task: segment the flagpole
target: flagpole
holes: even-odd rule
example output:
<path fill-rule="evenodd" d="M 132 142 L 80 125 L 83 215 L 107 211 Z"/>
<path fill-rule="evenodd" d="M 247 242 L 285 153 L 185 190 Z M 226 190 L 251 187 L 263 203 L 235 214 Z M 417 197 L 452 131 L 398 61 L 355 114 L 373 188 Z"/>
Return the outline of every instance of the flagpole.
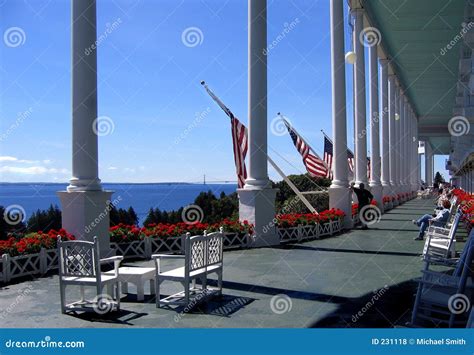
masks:
<path fill-rule="evenodd" d="M 233 116 L 230 111 L 226 106 L 213 92 L 208 86 L 205 82 L 204 80 L 200 82 L 203 87 L 204 87 L 206 91 L 209 95 L 228 116 L 230 119 Z"/>
<path fill-rule="evenodd" d="M 322 160 L 326 168 L 328 168 L 328 167 L 325 162 L 321 159 L 320 155 L 310 146 L 301 134 L 299 134 L 297 130 L 286 120 L 284 115 L 281 114 L 281 112 L 278 112 L 277 115 L 280 116 L 283 121 L 286 122 L 287 125 L 290 126 L 293 131 L 298 135 L 299 135 L 305 144 L 317 157 Z"/>

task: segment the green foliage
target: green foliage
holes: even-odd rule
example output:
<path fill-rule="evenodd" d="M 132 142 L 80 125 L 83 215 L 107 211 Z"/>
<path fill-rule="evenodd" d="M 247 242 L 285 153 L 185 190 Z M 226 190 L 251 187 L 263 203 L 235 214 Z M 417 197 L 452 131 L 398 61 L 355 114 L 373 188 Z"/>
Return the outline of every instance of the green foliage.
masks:
<path fill-rule="evenodd" d="M 434 179 L 434 183 L 445 183 L 445 179 L 444 178 L 439 171 L 437 172 L 436 173 Z"/>
<path fill-rule="evenodd" d="M 298 196 L 293 196 L 284 202 L 280 210 L 277 210 L 277 212 L 282 214 L 295 213 L 309 213 L 308 209 Z M 328 192 L 318 192 L 317 194 L 305 195 L 305 197 L 317 211 L 321 211 L 329 209 L 329 196 Z"/>
<path fill-rule="evenodd" d="M 109 208 L 110 210 L 109 214 L 110 220 L 110 226 L 114 226 L 120 224 L 118 223 L 122 223 L 128 225 L 137 225 L 139 221 L 138 222 L 138 217 L 134 210 L 131 206 L 128 208 L 128 210 L 120 208 L 118 210 L 113 204 L 109 204 Z"/>
<path fill-rule="evenodd" d="M 301 191 L 314 191 L 318 190 L 325 189 L 330 186 L 331 180 L 324 178 L 314 178 L 307 174 L 303 174 L 301 175 L 289 175 L 288 177 L 291 182 Z M 276 198 L 276 205 L 277 211 L 281 209 L 286 201 L 290 199 L 296 195 L 287 183 L 284 180 L 273 184 L 273 187 L 279 189 Z M 315 208 L 320 209 L 315 206 Z"/>
<path fill-rule="evenodd" d="M 18 223 L 13 225 L 11 223 L 7 223 L 10 217 L 9 216 L 5 216 L 5 208 L 2 206 L 0 206 L 0 240 L 4 240 L 7 239 L 7 235 L 10 233 L 23 233 L 26 229 L 25 223 L 21 222 Z M 24 216 L 13 216 L 15 217 L 14 221 L 18 220 L 22 221 L 24 218 Z"/>
<path fill-rule="evenodd" d="M 238 200 L 237 193 L 226 195 L 223 191 L 218 199 L 211 190 L 207 192 L 201 192 L 194 200 L 193 204 L 198 206 L 203 210 L 202 223 L 215 223 L 226 218 L 238 217 Z M 162 211 L 158 208 L 150 208 L 147 216 L 143 224 L 146 226 L 152 223 L 176 223 L 183 222 L 182 217 L 183 208 L 172 211 Z"/>
<path fill-rule="evenodd" d="M 57 205 L 52 205 L 46 210 L 39 210 L 39 209 L 30 216 L 27 222 L 27 232 L 33 232 L 42 231 L 46 233 L 52 229 L 57 230 L 61 229 L 62 222 L 61 221 L 61 211 Z"/>

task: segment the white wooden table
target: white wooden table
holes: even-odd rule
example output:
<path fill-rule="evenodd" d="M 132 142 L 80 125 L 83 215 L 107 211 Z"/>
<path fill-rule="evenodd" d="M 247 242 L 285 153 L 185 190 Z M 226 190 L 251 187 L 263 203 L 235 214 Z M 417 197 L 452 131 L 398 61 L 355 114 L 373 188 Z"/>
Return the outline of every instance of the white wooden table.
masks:
<path fill-rule="evenodd" d="M 119 276 L 119 280 L 122 284 L 122 292 L 128 293 L 128 283 L 133 283 L 137 288 L 137 301 L 144 301 L 144 286 L 145 282 L 149 281 L 150 285 L 150 291 L 152 295 L 155 295 L 155 268 L 141 267 L 120 267 L 118 270 Z M 113 271 L 105 273 L 112 273 L 113 275 Z"/>

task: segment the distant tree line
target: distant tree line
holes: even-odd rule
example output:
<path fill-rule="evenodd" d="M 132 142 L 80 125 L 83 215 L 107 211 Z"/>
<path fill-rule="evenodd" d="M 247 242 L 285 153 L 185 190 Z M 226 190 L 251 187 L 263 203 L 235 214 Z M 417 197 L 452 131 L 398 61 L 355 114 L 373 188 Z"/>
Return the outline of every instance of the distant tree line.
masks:
<path fill-rule="evenodd" d="M 19 223 L 12 225 L 5 216 L 5 208 L 0 206 L 0 231 L 0 239 L 5 239 L 9 233 L 25 233 L 41 231 L 46 232 L 52 229 L 57 230 L 61 228 L 61 212 L 58 206 L 52 204 L 48 209 L 35 211 L 24 223 L 24 216 L 17 216 Z M 192 203 L 202 208 L 202 222 L 215 223 L 227 218 L 238 218 L 238 196 L 235 192 L 227 195 L 222 191 L 218 198 L 211 190 L 199 194 Z M 276 213 L 307 212 L 307 209 L 285 181 L 273 183 L 274 188 L 278 189 L 276 197 Z M 182 215 L 184 206 L 176 210 L 166 211 L 151 207 L 143 223 L 145 225 L 156 223 L 177 223 L 183 221 Z M 323 178 L 314 178 L 307 174 L 287 176 L 300 191 L 312 191 L 326 189 L 330 186 L 331 180 Z M 129 225 L 138 225 L 139 219 L 132 206 L 127 209 L 117 208 L 111 203 L 109 207 L 110 227 L 122 223 Z M 329 199 L 327 192 L 314 195 L 305 195 L 316 210 L 328 209 Z"/>
<path fill-rule="evenodd" d="M 17 211 L 15 216 L 9 216 L 5 214 L 5 208 L 0 205 L 0 240 L 5 240 L 9 234 L 38 232 L 39 231 L 48 232 L 52 229 L 57 230 L 61 229 L 62 224 L 61 217 L 61 211 L 57 205 L 50 205 L 49 209 L 43 210 L 39 209 L 31 214 L 31 216 L 25 221 L 25 216 L 19 215 L 22 213 Z M 134 225 L 138 224 L 138 217 L 133 208 L 123 209 L 121 208 L 117 209 L 114 205 L 110 204 L 109 207 L 110 227 L 120 223 Z M 15 223 L 11 223 L 13 219 Z"/>
<path fill-rule="evenodd" d="M 238 200 L 237 193 L 232 193 L 227 195 L 222 191 L 218 199 L 212 191 L 202 192 L 197 196 L 192 204 L 199 206 L 202 211 L 201 221 L 207 223 L 215 223 L 227 218 L 233 218 L 238 216 Z M 183 222 L 182 214 L 183 214 L 184 207 L 182 207 L 177 210 L 169 211 L 163 211 L 158 208 L 150 208 L 147 216 L 144 222 L 144 226 L 154 223 L 176 223 Z"/>

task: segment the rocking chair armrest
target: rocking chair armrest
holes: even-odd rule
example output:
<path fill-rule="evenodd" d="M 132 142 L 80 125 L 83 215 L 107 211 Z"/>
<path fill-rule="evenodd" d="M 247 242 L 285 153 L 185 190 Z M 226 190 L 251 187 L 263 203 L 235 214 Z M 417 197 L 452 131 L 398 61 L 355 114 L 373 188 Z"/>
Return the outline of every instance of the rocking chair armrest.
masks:
<path fill-rule="evenodd" d="M 114 264 L 114 271 L 115 277 L 118 277 L 119 272 L 118 271 L 121 261 L 122 263 L 123 257 L 124 256 L 111 256 L 113 257 L 103 258 L 105 259 L 100 259 L 100 264 L 108 263 L 113 262 Z"/>
<path fill-rule="evenodd" d="M 114 262 L 118 261 L 122 261 L 123 260 L 123 256 L 114 256 L 110 257 L 101 259 L 100 260 L 101 265 L 102 263 L 106 263 L 114 261 Z"/>
<path fill-rule="evenodd" d="M 150 257 L 153 259 L 182 259 L 186 257 L 183 255 L 178 255 L 160 254 L 154 254 Z"/>
<path fill-rule="evenodd" d="M 159 254 L 154 254 L 150 257 L 154 260 L 156 271 L 159 274 L 161 270 L 160 265 L 160 260 L 163 259 L 185 259 L 185 255 L 177 255 Z"/>

